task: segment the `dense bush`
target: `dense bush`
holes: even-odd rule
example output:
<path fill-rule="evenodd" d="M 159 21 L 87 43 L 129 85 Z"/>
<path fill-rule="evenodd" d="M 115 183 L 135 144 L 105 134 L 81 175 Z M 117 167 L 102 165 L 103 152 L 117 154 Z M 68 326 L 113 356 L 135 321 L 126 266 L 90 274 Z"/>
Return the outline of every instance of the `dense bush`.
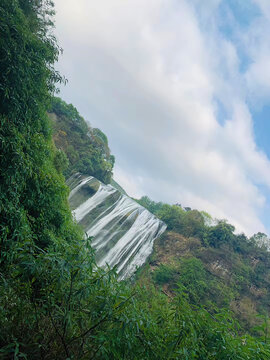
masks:
<path fill-rule="evenodd" d="M 174 281 L 174 280 L 176 276 L 176 272 L 174 268 L 174 267 L 168 265 L 162 264 L 161 264 L 155 272 L 154 275 L 154 279 L 156 283 L 161 285 L 167 283 Z"/>

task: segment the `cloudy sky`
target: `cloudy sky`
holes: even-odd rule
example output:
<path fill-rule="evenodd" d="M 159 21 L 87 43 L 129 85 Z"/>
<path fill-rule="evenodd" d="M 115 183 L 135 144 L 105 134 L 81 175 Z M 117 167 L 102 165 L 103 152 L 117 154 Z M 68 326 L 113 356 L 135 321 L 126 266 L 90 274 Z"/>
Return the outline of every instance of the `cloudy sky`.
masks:
<path fill-rule="evenodd" d="M 56 35 L 64 52 L 57 67 L 68 78 L 68 84 L 60 90 L 62 98 L 75 106 L 86 120 L 106 133 L 112 152 L 116 157 L 115 178 L 132 196 L 139 197 L 146 194 L 154 200 L 176 203 L 207 211 L 215 217 L 227 219 L 236 226 L 238 231 L 245 231 L 248 235 L 260 231 L 270 233 L 270 23 L 270 0 L 55 0 L 56 10 Z"/>

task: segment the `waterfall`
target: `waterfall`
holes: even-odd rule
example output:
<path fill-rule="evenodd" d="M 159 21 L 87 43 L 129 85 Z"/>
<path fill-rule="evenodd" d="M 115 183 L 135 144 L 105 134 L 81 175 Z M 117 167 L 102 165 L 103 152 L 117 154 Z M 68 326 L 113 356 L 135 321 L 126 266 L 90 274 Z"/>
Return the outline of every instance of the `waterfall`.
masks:
<path fill-rule="evenodd" d="M 129 277 L 145 262 L 147 258 L 152 252 L 154 240 L 162 234 L 166 230 L 166 225 L 138 203 L 122 193 L 110 185 L 105 185 L 93 177 L 89 177 L 79 174 L 74 174 L 67 182 L 71 190 L 69 197 L 69 202 L 76 220 L 83 228 L 88 237 L 92 237 L 92 245 L 95 250 L 97 264 L 104 267 L 107 263 L 110 267 L 116 266 L 120 280 Z"/>

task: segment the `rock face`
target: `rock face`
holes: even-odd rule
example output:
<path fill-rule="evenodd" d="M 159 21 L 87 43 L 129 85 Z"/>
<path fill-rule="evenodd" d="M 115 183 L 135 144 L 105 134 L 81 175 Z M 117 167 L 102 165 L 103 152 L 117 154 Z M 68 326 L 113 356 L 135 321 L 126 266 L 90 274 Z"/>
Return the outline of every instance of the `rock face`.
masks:
<path fill-rule="evenodd" d="M 99 266 L 117 266 L 117 270 L 120 279 L 130 277 L 135 271 L 139 267 L 145 262 L 147 258 L 152 252 L 154 240 L 162 234 L 166 230 L 166 225 L 147 210 L 136 202 L 110 185 L 105 185 L 93 177 L 87 177 L 80 174 L 75 174 L 66 182 L 71 189 L 69 200 L 71 208 L 78 223 L 82 226 L 89 237 L 93 237 L 92 245 L 96 252 L 96 261 Z"/>

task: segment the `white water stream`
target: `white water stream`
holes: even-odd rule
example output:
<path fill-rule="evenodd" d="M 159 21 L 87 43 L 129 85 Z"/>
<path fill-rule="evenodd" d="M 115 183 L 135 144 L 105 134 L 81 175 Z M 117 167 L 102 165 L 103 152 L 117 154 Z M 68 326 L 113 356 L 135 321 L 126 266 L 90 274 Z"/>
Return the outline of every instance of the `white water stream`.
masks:
<path fill-rule="evenodd" d="M 86 177 L 80 174 L 75 174 L 67 181 L 71 189 L 69 199 L 70 205 L 78 223 L 81 224 L 88 236 L 93 237 L 92 245 L 96 252 L 96 260 L 98 265 L 103 266 L 107 264 L 111 267 L 116 266 L 120 279 L 126 278 L 132 275 L 137 268 L 141 266 L 152 252 L 154 240 L 162 234 L 166 230 L 166 225 L 147 210 L 136 202 L 127 196 L 122 194 L 110 185 L 105 185 L 92 177 Z"/>

